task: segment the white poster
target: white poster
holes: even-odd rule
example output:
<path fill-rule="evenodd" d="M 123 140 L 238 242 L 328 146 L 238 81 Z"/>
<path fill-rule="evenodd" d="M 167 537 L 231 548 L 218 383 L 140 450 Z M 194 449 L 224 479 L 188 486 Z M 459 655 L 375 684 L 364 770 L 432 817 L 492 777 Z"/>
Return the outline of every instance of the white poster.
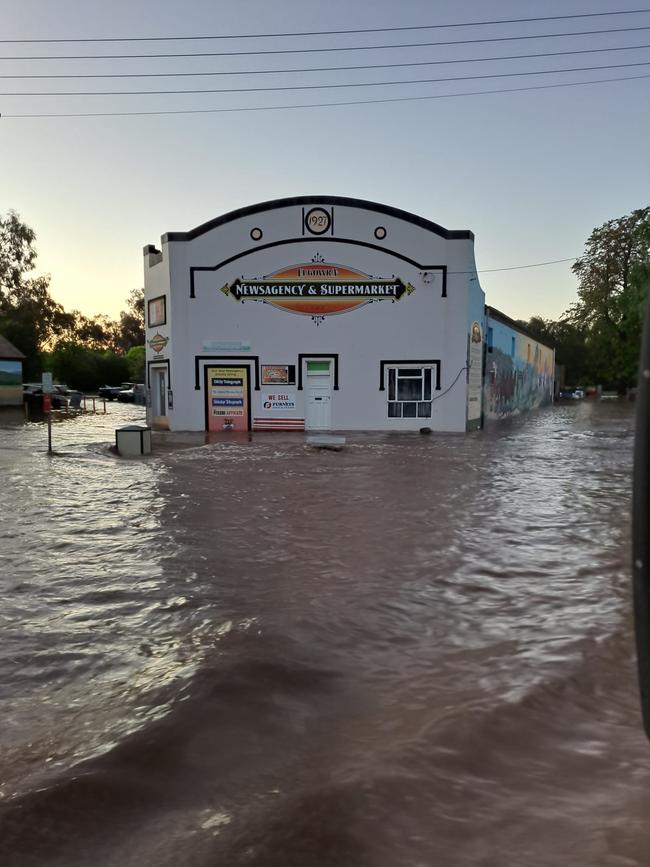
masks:
<path fill-rule="evenodd" d="M 481 325 L 477 321 L 473 321 L 470 333 L 469 353 L 468 398 L 467 416 L 469 422 L 480 419 L 481 413 L 482 375 L 483 347 L 483 338 Z"/>
<path fill-rule="evenodd" d="M 265 413 L 292 413 L 296 411 L 296 391 L 285 389 L 279 390 L 271 390 L 263 392 L 262 397 L 263 402 L 262 405 Z"/>

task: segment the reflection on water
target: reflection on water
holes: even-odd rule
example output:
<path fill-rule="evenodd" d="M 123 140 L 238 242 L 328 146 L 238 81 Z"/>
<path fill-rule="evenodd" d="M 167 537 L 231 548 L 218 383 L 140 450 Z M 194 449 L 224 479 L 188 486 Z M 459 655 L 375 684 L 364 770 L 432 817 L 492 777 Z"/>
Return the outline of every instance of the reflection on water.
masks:
<path fill-rule="evenodd" d="M 0 657 L 1 770 L 0 835 L 10 865 L 360 865 L 499 865 L 646 865 L 649 848 L 650 754 L 640 728 L 631 637 L 628 562 L 632 418 L 629 405 L 584 403 L 541 412 L 476 435 L 352 435 L 341 453 L 311 451 L 299 435 L 160 435 L 153 458 L 121 462 L 106 449 L 115 426 L 140 417 L 140 409 L 110 406 L 110 415 L 72 420 L 55 428 L 55 458 L 44 455 L 42 426 L 0 428 L 0 469 L 5 480 L 1 530 L 5 559 Z"/>

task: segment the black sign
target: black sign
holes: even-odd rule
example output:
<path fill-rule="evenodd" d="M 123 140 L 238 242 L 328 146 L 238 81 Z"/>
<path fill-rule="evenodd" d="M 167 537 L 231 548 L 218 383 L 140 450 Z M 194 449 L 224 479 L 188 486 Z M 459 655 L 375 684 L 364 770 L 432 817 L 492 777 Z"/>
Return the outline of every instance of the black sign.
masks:
<path fill-rule="evenodd" d="M 237 300 L 245 300 L 249 298 L 255 300 L 265 299 L 316 298 L 320 299 L 333 298 L 358 298 L 399 300 L 404 294 L 413 291 L 411 286 L 398 279 L 358 281 L 351 282 L 335 281 L 321 283 L 293 281 L 236 280 L 222 291 L 228 292 Z"/>

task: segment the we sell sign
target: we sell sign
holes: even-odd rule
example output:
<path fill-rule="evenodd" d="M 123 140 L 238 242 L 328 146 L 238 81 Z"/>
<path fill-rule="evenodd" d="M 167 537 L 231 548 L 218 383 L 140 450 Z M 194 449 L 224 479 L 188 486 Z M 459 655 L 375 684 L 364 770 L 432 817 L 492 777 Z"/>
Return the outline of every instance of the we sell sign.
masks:
<path fill-rule="evenodd" d="M 296 408 L 296 397 L 295 392 L 274 392 L 263 393 L 263 407 L 266 412 L 294 412 Z"/>

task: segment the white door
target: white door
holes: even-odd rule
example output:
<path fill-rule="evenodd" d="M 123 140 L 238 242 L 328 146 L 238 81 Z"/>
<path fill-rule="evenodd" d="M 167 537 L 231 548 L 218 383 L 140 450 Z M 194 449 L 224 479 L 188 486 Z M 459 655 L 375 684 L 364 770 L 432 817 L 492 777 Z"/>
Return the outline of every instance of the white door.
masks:
<path fill-rule="evenodd" d="M 305 424 L 306 430 L 331 430 L 331 390 L 329 364 L 327 362 L 327 368 L 312 372 L 308 368 L 306 382 L 306 417 Z M 319 367 L 324 368 L 324 364 L 320 362 Z"/>
<path fill-rule="evenodd" d="M 152 394 L 152 408 L 154 417 L 164 417 L 166 414 L 166 373 L 164 369 L 154 369 L 152 371 L 154 379 Z"/>

